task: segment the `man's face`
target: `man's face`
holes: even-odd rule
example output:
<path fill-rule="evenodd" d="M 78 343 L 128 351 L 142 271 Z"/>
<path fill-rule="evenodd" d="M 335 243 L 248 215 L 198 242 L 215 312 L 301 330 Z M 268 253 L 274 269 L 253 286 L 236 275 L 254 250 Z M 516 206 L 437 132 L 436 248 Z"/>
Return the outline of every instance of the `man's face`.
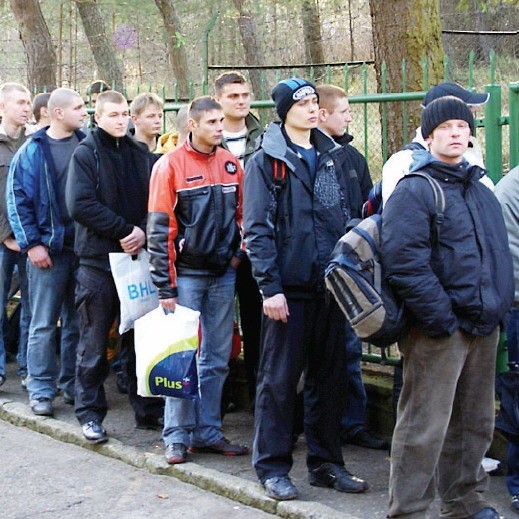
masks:
<path fill-rule="evenodd" d="M 249 114 L 251 101 L 250 88 L 247 83 L 234 83 L 230 84 L 225 84 L 219 96 L 215 99 L 221 104 L 225 118 L 234 119 L 244 119 Z"/>
<path fill-rule="evenodd" d="M 28 93 L 22 91 L 14 90 L 5 96 L 4 102 L 0 104 L 0 112 L 2 115 L 2 120 L 5 125 L 5 123 L 16 126 L 21 127 L 25 125 L 29 119 L 32 108 L 30 96 Z"/>
<path fill-rule="evenodd" d="M 121 103 L 105 102 L 100 113 L 95 113 L 95 119 L 99 127 L 101 128 L 113 137 L 122 137 L 126 134 L 129 120 L 129 111 L 127 102 Z"/>
<path fill-rule="evenodd" d="M 163 112 L 160 106 L 153 104 L 148 104 L 144 110 L 140 114 L 131 116 L 135 127 L 146 136 L 155 136 L 161 133 Z"/>
<path fill-rule="evenodd" d="M 199 121 L 192 119 L 189 120 L 189 124 L 193 139 L 193 144 L 200 149 L 207 148 L 211 148 L 220 144 L 222 140 L 223 122 L 224 117 L 222 110 L 211 110 L 202 114 Z"/>
<path fill-rule="evenodd" d="M 316 128 L 318 125 L 318 98 L 316 94 L 312 94 L 296 102 L 289 110 L 286 117 L 285 124 L 287 126 L 299 130 L 306 130 Z"/>
<path fill-rule="evenodd" d="M 69 131 L 73 131 L 82 128 L 86 114 L 87 114 L 83 99 L 79 95 L 73 99 L 69 105 L 64 108 L 57 108 L 58 113 L 65 129 Z"/>
<path fill-rule="evenodd" d="M 471 131 L 468 123 L 463 120 L 449 120 L 436 127 L 426 141 L 429 145 L 429 151 L 434 157 L 443 162 L 455 164 L 459 162 L 466 151 L 468 147 Z"/>
<path fill-rule="evenodd" d="M 326 108 L 320 108 L 319 113 L 319 127 L 325 130 L 329 135 L 339 137 L 343 135 L 347 129 L 348 125 L 352 122 L 352 118 L 349 105 L 348 99 L 344 97 L 335 100 L 335 106 L 331 114 Z"/>

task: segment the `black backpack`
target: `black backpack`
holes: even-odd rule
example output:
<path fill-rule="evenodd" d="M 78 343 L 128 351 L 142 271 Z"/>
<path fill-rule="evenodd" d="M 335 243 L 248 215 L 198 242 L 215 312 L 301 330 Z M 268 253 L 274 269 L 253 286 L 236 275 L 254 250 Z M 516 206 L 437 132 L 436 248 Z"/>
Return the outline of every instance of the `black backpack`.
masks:
<path fill-rule="evenodd" d="M 398 341 L 407 329 L 406 316 L 403 303 L 395 296 L 382 271 L 380 246 L 383 215 L 376 214 L 363 220 L 343 236 L 336 244 L 325 274 L 325 281 L 327 288 L 332 294 L 345 316 L 360 339 L 380 347 L 386 347 Z M 445 207 L 445 197 L 442 189 L 438 182 L 425 172 L 414 172 L 403 177 L 418 176 L 426 178 L 433 191 L 436 207 L 431 234 L 432 242 L 435 246 L 439 242 L 440 228 L 443 222 Z"/>

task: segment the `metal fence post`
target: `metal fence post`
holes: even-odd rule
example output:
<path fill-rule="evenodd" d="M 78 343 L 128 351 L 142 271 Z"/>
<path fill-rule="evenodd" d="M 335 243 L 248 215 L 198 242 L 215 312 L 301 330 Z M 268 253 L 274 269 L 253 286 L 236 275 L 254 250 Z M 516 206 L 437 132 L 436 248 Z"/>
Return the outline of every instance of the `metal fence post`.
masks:
<path fill-rule="evenodd" d="M 491 95 L 485 106 L 485 149 L 486 153 L 485 162 L 488 174 L 494 183 L 497 183 L 502 176 L 503 172 L 502 149 L 501 105 L 501 87 L 497 85 L 487 85 L 484 90 Z"/>
<path fill-rule="evenodd" d="M 207 95 L 208 81 L 208 76 L 209 54 L 209 35 L 213 28 L 219 15 L 219 11 L 216 11 L 211 18 L 208 23 L 205 30 L 203 35 L 202 50 L 202 57 L 203 61 L 202 64 L 203 72 L 202 87 L 202 91 L 203 95 Z M 192 98 L 191 91 L 190 93 L 191 98 Z"/>
<path fill-rule="evenodd" d="M 519 82 L 509 84 L 509 140 L 510 162 L 510 169 L 519 166 Z"/>

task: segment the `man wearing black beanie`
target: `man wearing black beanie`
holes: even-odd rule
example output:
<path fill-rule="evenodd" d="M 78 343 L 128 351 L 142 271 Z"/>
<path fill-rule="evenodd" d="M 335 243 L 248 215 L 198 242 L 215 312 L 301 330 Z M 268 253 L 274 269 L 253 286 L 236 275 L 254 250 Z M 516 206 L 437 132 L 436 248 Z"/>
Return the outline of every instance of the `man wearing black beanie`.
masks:
<path fill-rule="evenodd" d="M 281 122 L 272 123 L 262 137 L 259 148 L 247 163 L 244 185 L 244 234 L 253 272 L 263 298 L 262 344 L 256 395 L 253 462 L 258 476 L 268 496 L 278 500 L 289 500 L 297 497 L 297 490 L 289 478 L 292 462 L 296 391 L 301 374 L 305 371 L 305 432 L 308 448 L 307 464 L 310 484 L 321 487 L 331 487 L 342 492 L 362 492 L 368 488 L 366 482 L 350 474 L 344 467 L 340 438 L 340 424 L 346 388 L 344 339 L 345 325 L 344 317 L 332 298 L 325 298 L 324 272 L 334 245 L 344 232 L 351 215 L 344 172 L 340 168 L 342 155 L 340 146 L 318 129 L 318 95 L 313 84 L 303 79 L 293 78 L 279 82 L 271 92 Z"/>
<path fill-rule="evenodd" d="M 423 112 L 421 126 L 429 150 L 414 151 L 410 174 L 401 179 L 384 208 L 382 234 L 382 257 L 384 272 L 390 284 L 403 301 L 409 318 L 410 328 L 398 345 L 404 359 L 404 379 L 392 442 L 389 490 L 389 518 L 421 519 L 427 517 L 437 490 L 441 500 L 441 518 L 499 519 L 500 515 L 486 500 L 483 492 L 487 484 L 487 476 L 481 463 L 493 437 L 494 413 L 494 374 L 500 323 L 512 305 L 514 288 L 512 264 L 501 208 L 493 193 L 479 181 L 485 171 L 463 160 L 474 125 L 472 113 L 467 105 L 455 97 L 443 97 L 430 103 Z M 426 173 L 438 182 L 445 198 L 445 208 L 440 218 L 433 190 L 426 178 L 411 174 L 418 171 Z"/>

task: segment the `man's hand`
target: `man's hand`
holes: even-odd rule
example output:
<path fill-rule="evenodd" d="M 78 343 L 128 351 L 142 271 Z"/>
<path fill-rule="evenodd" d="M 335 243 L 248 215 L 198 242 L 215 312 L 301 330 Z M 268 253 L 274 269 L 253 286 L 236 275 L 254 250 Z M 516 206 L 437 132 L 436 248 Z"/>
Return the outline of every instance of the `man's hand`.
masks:
<path fill-rule="evenodd" d="M 132 231 L 129 235 L 119 241 L 124 252 L 132 255 L 137 254 L 145 243 L 145 234 L 140 227 L 134 226 Z"/>
<path fill-rule="evenodd" d="M 179 298 L 169 298 L 167 299 L 159 299 L 159 302 L 163 309 L 173 312 L 174 312 L 177 304 L 177 299 Z"/>
<path fill-rule="evenodd" d="M 268 298 L 263 301 L 263 311 L 266 316 L 274 320 L 278 320 L 284 322 L 282 323 L 287 323 L 287 319 L 289 315 L 289 311 L 287 302 L 284 294 L 280 293 Z"/>
<path fill-rule="evenodd" d="M 241 258 L 237 256 L 233 256 L 231 259 L 230 264 L 231 267 L 236 270 L 239 266 L 241 262 Z"/>
<path fill-rule="evenodd" d="M 9 249 L 15 252 L 20 252 L 20 246 L 19 246 L 17 241 L 13 237 L 9 237 L 2 243 Z"/>
<path fill-rule="evenodd" d="M 50 256 L 49 256 L 47 247 L 42 245 L 38 245 L 30 249 L 29 249 L 27 253 L 29 258 L 33 265 L 41 269 L 52 268 L 53 265 Z"/>

